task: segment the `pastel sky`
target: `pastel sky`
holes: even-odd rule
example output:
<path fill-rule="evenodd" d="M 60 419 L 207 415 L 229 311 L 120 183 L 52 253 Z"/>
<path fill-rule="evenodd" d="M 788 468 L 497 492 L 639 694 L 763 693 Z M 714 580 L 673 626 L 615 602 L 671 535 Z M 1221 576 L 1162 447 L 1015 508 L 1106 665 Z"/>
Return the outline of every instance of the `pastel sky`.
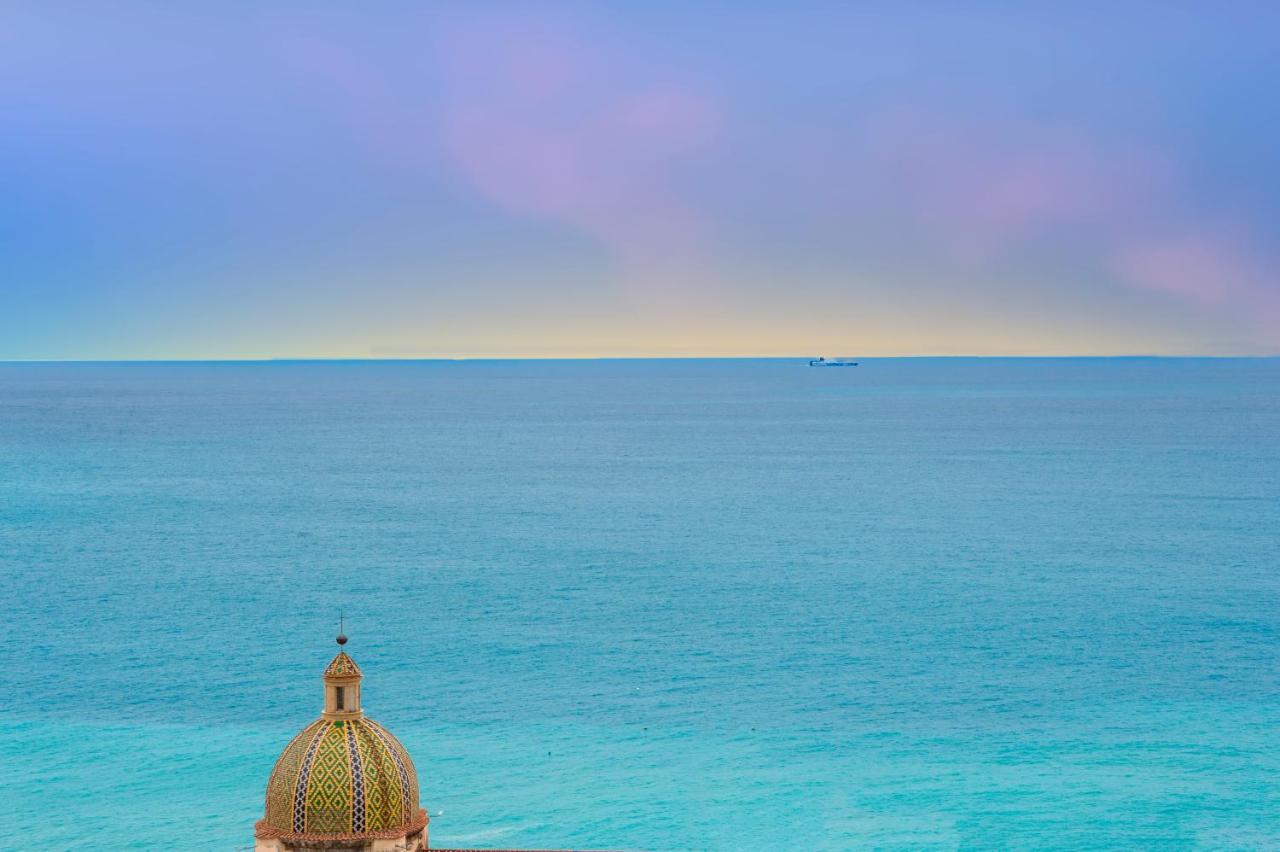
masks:
<path fill-rule="evenodd" d="M 1277 3 L 628 2 L 550 3 L 98 2 L 0 2 L 0 359 L 510 356 L 1275 353 L 1280 349 L 1280 7 Z"/>

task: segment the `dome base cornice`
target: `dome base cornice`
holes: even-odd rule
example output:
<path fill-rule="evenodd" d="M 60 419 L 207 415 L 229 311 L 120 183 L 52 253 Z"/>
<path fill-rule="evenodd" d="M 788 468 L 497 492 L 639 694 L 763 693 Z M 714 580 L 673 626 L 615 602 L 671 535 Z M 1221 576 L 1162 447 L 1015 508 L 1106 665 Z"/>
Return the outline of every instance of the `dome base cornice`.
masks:
<path fill-rule="evenodd" d="M 396 839 L 417 834 L 427 827 L 429 820 L 425 810 L 420 810 L 418 816 L 408 824 L 397 828 L 363 832 L 358 834 L 300 833 L 282 831 L 267 824 L 265 819 L 258 821 L 255 825 L 255 838 L 279 840 L 292 844 L 358 842 L 364 840 L 387 839 Z"/>

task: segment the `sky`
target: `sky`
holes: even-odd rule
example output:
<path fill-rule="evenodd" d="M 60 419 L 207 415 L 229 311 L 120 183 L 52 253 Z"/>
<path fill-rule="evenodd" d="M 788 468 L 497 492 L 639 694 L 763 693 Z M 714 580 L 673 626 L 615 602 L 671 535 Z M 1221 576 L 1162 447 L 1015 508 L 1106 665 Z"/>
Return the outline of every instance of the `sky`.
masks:
<path fill-rule="evenodd" d="M 104 359 L 919 355 L 1280 354 L 1280 5 L 1238 3 L 631 2 L 552 3 L 98 2 L 0 2 L 0 359 Z"/>

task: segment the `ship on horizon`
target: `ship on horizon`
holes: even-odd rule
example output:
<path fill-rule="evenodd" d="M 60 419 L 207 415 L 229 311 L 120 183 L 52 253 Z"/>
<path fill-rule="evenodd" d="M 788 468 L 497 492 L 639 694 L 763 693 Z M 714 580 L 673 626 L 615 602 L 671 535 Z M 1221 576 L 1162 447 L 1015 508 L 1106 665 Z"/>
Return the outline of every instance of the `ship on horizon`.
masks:
<path fill-rule="evenodd" d="M 858 362 L 849 358 L 841 357 L 833 358 L 829 360 L 821 356 L 816 359 L 812 359 L 807 363 L 812 367 L 841 367 L 858 366 Z"/>

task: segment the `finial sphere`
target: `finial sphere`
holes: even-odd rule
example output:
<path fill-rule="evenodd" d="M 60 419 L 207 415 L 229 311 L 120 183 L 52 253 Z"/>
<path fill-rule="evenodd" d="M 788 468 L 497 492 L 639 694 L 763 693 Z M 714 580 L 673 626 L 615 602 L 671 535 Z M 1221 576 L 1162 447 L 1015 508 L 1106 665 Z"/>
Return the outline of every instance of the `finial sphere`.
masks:
<path fill-rule="evenodd" d="M 341 646 L 346 644 L 348 640 L 345 634 L 340 633 L 336 638 L 337 644 Z"/>

